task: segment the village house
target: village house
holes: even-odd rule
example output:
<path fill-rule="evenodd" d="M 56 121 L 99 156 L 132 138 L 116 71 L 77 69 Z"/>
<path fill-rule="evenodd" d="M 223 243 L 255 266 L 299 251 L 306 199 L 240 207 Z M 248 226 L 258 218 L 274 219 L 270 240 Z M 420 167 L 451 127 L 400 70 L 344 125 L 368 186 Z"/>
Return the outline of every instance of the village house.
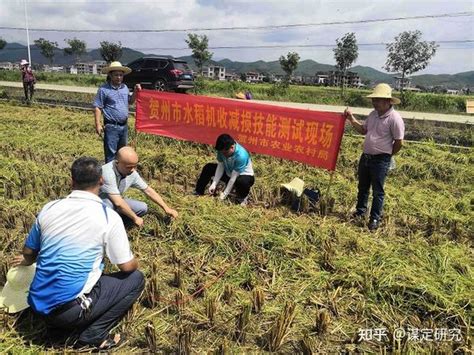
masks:
<path fill-rule="evenodd" d="M 15 66 L 13 63 L 9 62 L 0 62 L 0 70 L 13 70 Z"/>
<path fill-rule="evenodd" d="M 245 74 L 247 83 L 259 83 L 264 81 L 262 80 L 266 77 L 263 74 L 255 72 L 248 72 L 246 73 Z"/>
<path fill-rule="evenodd" d="M 399 76 L 395 77 L 394 76 L 395 82 L 394 88 L 397 90 L 400 90 L 403 84 L 404 89 L 410 88 L 411 86 L 411 78 L 405 77 L 402 80 L 402 77 L 397 77 Z"/>
<path fill-rule="evenodd" d="M 204 67 L 202 73 L 203 76 L 212 79 L 221 81 L 226 80 L 226 71 L 225 67 L 221 66 L 213 65 L 209 65 L 211 66 Z"/>
<path fill-rule="evenodd" d="M 340 71 L 330 71 L 328 74 L 328 84 L 331 86 L 341 86 L 342 82 L 343 82 L 345 86 L 352 87 L 357 87 L 357 88 L 362 86 L 362 83 L 360 78 L 358 74 L 354 72 L 346 72 L 345 76 L 344 74 Z"/>

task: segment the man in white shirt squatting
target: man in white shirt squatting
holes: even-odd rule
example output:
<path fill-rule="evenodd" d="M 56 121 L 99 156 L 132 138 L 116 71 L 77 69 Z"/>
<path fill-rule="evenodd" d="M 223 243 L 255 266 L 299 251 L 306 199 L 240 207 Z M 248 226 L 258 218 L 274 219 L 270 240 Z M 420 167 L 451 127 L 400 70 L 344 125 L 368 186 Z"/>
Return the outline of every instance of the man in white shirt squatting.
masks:
<path fill-rule="evenodd" d="M 115 211 L 106 206 L 98 196 L 100 187 L 103 182 L 100 165 L 95 158 L 81 157 L 72 164 L 71 170 L 73 191 L 66 198 L 50 202 L 42 208 L 27 238 L 21 255 L 14 258 L 13 265 L 30 265 L 37 261 L 36 271 L 29 291 L 28 302 L 34 312 L 43 318 L 50 327 L 59 328 L 63 332 L 67 330 L 78 336 L 76 347 L 93 346 L 103 351 L 117 345 L 123 340 L 123 336 L 119 334 L 112 335 L 108 332 L 113 328 L 132 306 L 144 288 L 144 276 L 138 269 L 138 263 L 131 252 L 126 232 L 121 218 Z M 104 253 L 120 271 L 112 274 L 102 274 Z"/>

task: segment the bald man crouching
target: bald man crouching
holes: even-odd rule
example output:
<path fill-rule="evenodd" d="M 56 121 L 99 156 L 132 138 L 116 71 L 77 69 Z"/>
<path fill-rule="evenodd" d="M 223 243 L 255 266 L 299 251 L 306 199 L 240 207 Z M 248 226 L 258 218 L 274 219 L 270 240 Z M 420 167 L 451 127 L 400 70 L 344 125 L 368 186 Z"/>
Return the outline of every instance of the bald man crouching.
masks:
<path fill-rule="evenodd" d="M 107 205 L 115 209 L 122 217 L 125 223 L 129 225 L 132 223 L 139 227 L 143 226 L 143 221 L 142 217 L 147 213 L 148 207 L 146 203 L 132 199 L 124 198 L 123 195 L 131 186 L 140 190 L 163 209 L 165 213 L 175 219 L 178 215 L 177 211 L 169 207 L 163 200 L 161 196 L 142 179 L 136 170 L 138 162 L 138 154 L 130 147 L 127 146 L 122 148 L 117 152 L 116 159 L 102 166 L 102 174 L 104 181 L 100 191 L 100 196 Z"/>

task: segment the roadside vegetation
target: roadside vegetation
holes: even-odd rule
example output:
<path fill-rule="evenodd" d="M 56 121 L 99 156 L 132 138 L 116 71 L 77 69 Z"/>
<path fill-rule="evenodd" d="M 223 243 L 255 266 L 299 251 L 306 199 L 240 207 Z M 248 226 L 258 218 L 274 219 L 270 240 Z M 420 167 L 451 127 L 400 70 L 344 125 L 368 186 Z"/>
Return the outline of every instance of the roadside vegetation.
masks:
<path fill-rule="evenodd" d="M 238 91 L 251 91 L 254 99 L 293 102 L 361 107 L 372 107 L 370 101 L 365 96 L 369 94 L 370 90 L 347 88 L 342 98 L 340 88 L 334 87 L 310 86 L 275 84 L 266 83 L 258 84 L 253 84 L 241 82 L 214 81 L 198 78 L 195 82 L 196 87 L 193 93 L 204 95 L 210 95 L 222 97 L 234 97 Z M 460 114 L 466 112 L 466 98 L 474 99 L 474 96 L 404 92 L 405 103 L 399 109 L 411 111 Z M 101 75 L 73 75 L 61 73 L 55 73 L 35 72 L 38 82 L 52 84 L 78 86 L 98 87 L 105 81 L 105 77 Z M 21 77 L 19 71 L 11 71 L 1 70 L 0 75 L 0 80 L 11 81 L 18 81 Z"/>
<path fill-rule="evenodd" d="M 412 120 L 406 118 L 406 139 L 416 141 L 437 143 L 468 147 L 473 147 L 474 143 L 474 126 L 470 124 Z M 66 103 L 72 106 L 90 108 L 94 98 L 95 94 L 89 93 L 64 92 L 49 90 L 37 90 L 35 93 L 35 99 L 39 102 L 44 103 L 61 104 Z M 233 88 L 227 91 L 219 90 L 212 90 L 213 85 L 208 85 L 206 95 L 213 95 L 223 97 L 232 97 L 234 90 L 242 91 L 249 87 L 255 87 L 239 83 L 234 83 Z M 13 100 L 21 101 L 23 96 L 23 89 L 6 87 L 0 90 L 0 99 Z M 337 89 L 333 90 L 334 100 L 338 99 Z M 353 130 L 349 128 L 346 132 L 353 135 Z M 258 97 L 263 99 L 263 95 L 259 94 Z M 363 120 L 366 117 L 360 116 Z M 329 89 L 326 93 L 328 95 Z"/>
<path fill-rule="evenodd" d="M 331 189 L 327 194 L 330 173 L 297 163 L 259 155 L 253 157 L 257 179 L 251 195 L 252 204 L 246 208 L 225 203 L 209 197 L 191 196 L 195 180 L 204 164 L 215 158 L 211 147 L 144 134 L 135 134 L 131 128 L 131 139 L 141 158 L 139 170 L 155 189 L 180 212 L 180 217 L 170 223 L 155 205 L 146 217 L 144 229 L 132 229 L 129 234 L 133 250 L 147 279 L 147 287 L 139 302 L 119 326 L 128 333 L 128 341 L 121 352 L 232 353 L 269 351 L 286 353 L 373 352 L 395 351 L 408 352 L 468 352 L 472 345 L 473 296 L 474 282 L 472 186 L 474 155 L 473 150 L 444 147 L 433 144 L 407 144 L 397 159 L 397 168 L 392 172 L 387 185 L 387 202 L 383 227 L 375 233 L 369 233 L 365 225 L 349 222 L 348 217 L 354 205 L 357 183 L 355 173 L 362 142 L 360 137 L 345 135 Z M 20 249 L 39 209 L 49 200 L 66 196 L 70 188 L 69 167 L 74 159 L 85 154 L 102 158 L 102 141 L 93 133 L 92 113 L 0 102 L 0 284 L 4 284 L 8 262 Z M 17 316 L 0 315 L 0 353 L 33 353 L 65 350 L 57 339 L 47 338 L 43 323 L 27 311 Z M 325 202 L 313 208 L 304 203 L 303 213 L 294 214 L 284 202 L 279 184 L 288 182 L 294 177 L 302 177 L 307 186 L 321 188 Z M 422 329 L 460 329 L 462 340 L 443 342 L 393 341 L 392 334 L 398 327 Z M 358 329 L 386 328 L 389 337 L 369 342 L 358 340 Z"/>

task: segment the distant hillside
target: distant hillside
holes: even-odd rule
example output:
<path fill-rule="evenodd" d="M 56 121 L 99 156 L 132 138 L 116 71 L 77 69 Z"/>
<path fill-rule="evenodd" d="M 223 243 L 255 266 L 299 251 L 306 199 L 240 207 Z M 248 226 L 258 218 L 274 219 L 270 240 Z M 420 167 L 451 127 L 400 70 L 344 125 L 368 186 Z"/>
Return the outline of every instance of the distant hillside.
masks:
<path fill-rule="evenodd" d="M 372 83 L 378 83 L 383 82 L 391 84 L 393 84 L 395 80 L 394 79 L 394 75 L 385 73 L 377 70 L 370 67 L 362 66 L 356 66 L 350 69 L 350 70 L 357 73 L 361 78 L 364 81 L 368 80 Z"/>
<path fill-rule="evenodd" d="M 446 74 L 434 75 L 427 74 L 423 75 L 412 76 L 412 85 L 417 85 L 425 87 L 436 86 L 443 86 L 447 88 L 458 89 L 466 87 L 474 87 L 474 71 L 470 71 L 451 75 Z M 239 73 L 254 71 L 263 73 L 284 74 L 278 61 L 264 62 L 266 61 L 244 62 L 239 62 L 228 59 L 224 59 L 217 61 L 211 61 L 212 64 L 223 66 L 229 71 L 233 71 Z M 362 66 L 356 66 L 350 69 L 350 70 L 358 73 L 364 83 L 369 83 L 373 84 L 385 82 L 394 85 L 394 74 L 389 74 L 370 67 Z M 27 58 L 27 51 L 26 46 L 18 43 L 7 43 L 6 47 L 0 51 L 0 61 L 18 62 L 22 59 Z M 299 64 L 294 74 L 297 75 L 310 76 L 314 75 L 318 72 L 323 72 L 330 71 L 335 69 L 333 65 L 319 63 L 313 60 L 303 60 Z M 120 61 L 125 64 L 130 62 L 145 55 L 144 53 L 128 48 L 123 48 L 123 53 Z M 62 48 L 55 51 L 54 64 L 59 65 L 70 65 L 74 63 L 75 57 L 64 55 Z M 48 60 L 42 56 L 38 48 L 34 44 L 31 48 L 32 60 L 34 64 L 49 64 Z M 102 60 L 99 49 L 94 49 L 81 56 L 81 60 L 85 61 Z M 195 70 L 197 69 L 191 56 L 183 56 L 179 59 L 185 59 L 191 67 Z"/>
<path fill-rule="evenodd" d="M 452 75 L 445 74 L 435 75 L 425 74 L 412 77 L 412 85 L 418 85 L 423 87 L 434 86 L 441 86 L 456 89 L 467 87 L 473 87 L 474 79 L 474 71 L 469 71 L 467 72 L 459 73 Z"/>

